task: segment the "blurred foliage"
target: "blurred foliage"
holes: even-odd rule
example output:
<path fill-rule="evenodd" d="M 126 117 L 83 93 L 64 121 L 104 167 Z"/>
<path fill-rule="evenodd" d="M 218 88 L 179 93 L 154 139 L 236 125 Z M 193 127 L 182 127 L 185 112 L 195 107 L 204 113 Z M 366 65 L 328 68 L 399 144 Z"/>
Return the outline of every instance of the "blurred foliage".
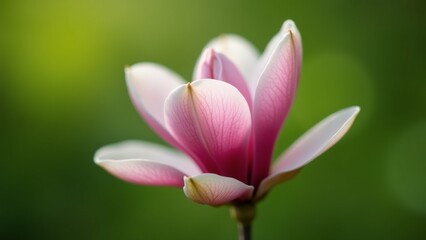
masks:
<path fill-rule="evenodd" d="M 316 122 L 333 112 L 350 105 L 360 105 L 362 109 L 359 119 L 343 141 L 306 168 L 297 178 L 275 189 L 260 205 L 254 228 L 254 239 L 426 239 L 426 233 L 426 140 L 426 75 L 424 69 L 426 16 L 423 2 L 414 0 L 402 1 L 340 1 L 336 0 L 316 1 L 224 1 L 163 1 L 132 0 L 120 1 L 89 0 L 85 1 L 20 0 L 0 2 L 0 113 L 2 166 L 0 177 L 0 239 L 236 239 L 237 232 L 235 224 L 229 217 L 227 207 L 215 208 L 195 204 L 186 199 L 181 190 L 175 189 L 134 186 L 117 180 L 95 165 L 92 160 L 94 152 L 102 145 L 128 139 L 140 139 L 162 142 L 139 117 L 129 100 L 124 80 L 123 66 L 141 61 L 151 61 L 163 64 L 190 79 L 193 66 L 205 43 L 217 35 L 230 32 L 240 34 L 262 50 L 286 18 L 294 19 L 302 33 L 304 46 L 304 65 L 300 87 L 295 105 L 277 147 L 277 154 Z"/>

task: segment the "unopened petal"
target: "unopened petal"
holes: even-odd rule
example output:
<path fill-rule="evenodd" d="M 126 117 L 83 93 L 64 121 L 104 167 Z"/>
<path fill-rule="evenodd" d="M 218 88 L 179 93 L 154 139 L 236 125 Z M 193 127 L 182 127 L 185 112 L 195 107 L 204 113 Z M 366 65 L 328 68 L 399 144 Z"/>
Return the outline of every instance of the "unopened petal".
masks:
<path fill-rule="evenodd" d="M 196 67 L 197 71 L 195 79 L 212 79 L 221 80 L 226 82 L 232 85 L 238 89 L 245 98 L 251 107 L 252 98 L 247 83 L 242 75 L 234 63 L 223 54 L 219 52 L 217 52 L 212 48 L 207 48 L 204 52 L 201 58 Z"/>
<path fill-rule="evenodd" d="M 211 48 L 218 52 L 223 54 L 233 62 L 237 67 L 242 74 L 248 85 L 251 92 L 253 93 L 255 86 L 249 80 L 256 65 L 259 57 L 259 53 L 257 49 L 247 40 L 240 36 L 233 34 L 224 34 L 214 39 L 208 43 L 205 49 Z"/>
<path fill-rule="evenodd" d="M 179 147 L 179 146 L 166 130 L 164 126 L 164 102 L 169 93 L 175 88 L 184 83 L 183 79 L 178 75 L 170 70 L 160 65 L 152 63 L 139 63 L 126 68 L 126 79 L 129 92 L 132 100 L 137 109 L 147 122 L 157 133 L 174 146 Z"/>
<path fill-rule="evenodd" d="M 307 164 L 334 145 L 343 137 L 350 128 L 360 110 L 360 108 L 356 106 L 344 109 L 329 116 L 313 127 L 301 137 L 280 157 L 277 163 L 272 170 L 270 176 L 263 181 L 256 196 L 261 196 L 274 186 L 279 183 L 289 179 L 302 167 Z"/>
<path fill-rule="evenodd" d="M 253 72 L 251 76 L 252 79 L 250 81 L 254 83 L 257 88 L 258 81 L 266 65 L 273 54 L 278 44 L 285 34 L 292 33 L 292 38 L 294 45 L 297 61 L 301 67 L 302 61 L 302 45 L 300 32 L 297 28 L 295 23 L 291 20 L 286 20 L 282 25 L 280 30 L 270 41 L 267 45 L 264 51 L 259 59 Z"/>
<path fill-rule="evenodd" d="M 254 187 L 245 184 L 233 178 L 220 176 L 215 174 L 203 174 L 193 177 L 185 177 L 184 180 L 185 184 L 183 189 L 186 196 L 193 201 L 202 204 L 217 206 L 230 203 L 236 200 L 247 200 L 251 198 L 253 191 Z"/>
<path fill-rule="evenodd" d="M 230 84 L 221 81 L 205 80 L 198 80 L 182 86 L 174 90 L 167 99 L 165 105 L 165 109 L 166 123 L 175 138 L 197 157 L 197 163 L 206 171 L 236 178 L 242 181 L 247 180 L 248 168 L 247 158 L 249 137 L 251 126 L 251 117 L 249 108 L 247 102 L 238 90 Z"/>
<path fill-rule="evenodd" d="M 291 32 L 292 42 L 294 45 L 294 49 L 296 57 L 296 64 L 298 69 L 296 72 L 297 76 L 295 77 L 300 80 L 300 75 L 301 71 L 303 54 L 302 45 L 302 41 L 300 33 L 295 23 L 291 20 L 288 20 L 284 22 L 284 23 L 281 31 L 285 33 L 286 32 Z"/>
<path fill-rule="evenodd" d="M 133 183 L 143 185 L 149 185 L 170 186 L 179 187 L 183 186 L 183 176 L 199 175 L 201 172 L 197 165 L 190 159 L 181 153 L 165 147 L 156 144 L 139 141 L 125 141 L 125 142 L 109 145 L 98 150 L 95 155 L 95 162 L 102 167 L 115 176 L 123 180 Z"/>
<path fill-rule="evenodd" d="M 255 139 L 254 148 L 254 162 L 253 183 L 256 184 L 268 175 L 271 160 L 276 139 L 293 103 L 296 94 L 300 73 L 300 66 L 296 52 L 295 45 L 291 31 L 285 33 L 275 47 L 260 77 L 254 100 L 253 113 L 254 135 Z"/>

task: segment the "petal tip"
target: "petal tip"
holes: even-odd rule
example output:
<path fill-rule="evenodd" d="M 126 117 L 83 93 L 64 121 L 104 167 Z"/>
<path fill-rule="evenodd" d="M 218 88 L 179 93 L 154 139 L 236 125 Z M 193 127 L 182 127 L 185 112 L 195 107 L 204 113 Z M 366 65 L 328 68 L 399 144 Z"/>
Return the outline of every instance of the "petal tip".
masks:
<path fill-rule="evenodd" d="M 360 112 L 361 108 L 360 106 L 353 106 L 349 108 L 353 110 L 352 111 L 356 114 L 358 114 Z"/>
<path fill-rule="evenodd" d="M 209 47 L 205 49 L 206 55 L 207 53 L 210 59 L 212 56 L 215 56 L 216 52 L 214 48 L 210 47 Z"/>
<path fill-rule="evenodd" d="M 95 153 L 94 162 L 95 164 L 100 165 L 101 165 L 102 161 L 102 160 L 99 159 L 96 155 Z"/>
<path fill-rule="evenodd" d="M 362 109 L 358 106 L 352 106 L 337 112 L 332 115 L 336 116 L 340 116 L 339 115 L 343 116 L 346 115 L 347 117 L 347 123 L 351 124 L 357 116 L 361 110 Z"/>
<path fill-rule="evenodd" d="M 295 22 L 291 19 L 289 19 L 285 21 L 284 22 L 282 26 L 282 30 L 287 31 L 293 32 L 298 30 L 297 29 Z"/>

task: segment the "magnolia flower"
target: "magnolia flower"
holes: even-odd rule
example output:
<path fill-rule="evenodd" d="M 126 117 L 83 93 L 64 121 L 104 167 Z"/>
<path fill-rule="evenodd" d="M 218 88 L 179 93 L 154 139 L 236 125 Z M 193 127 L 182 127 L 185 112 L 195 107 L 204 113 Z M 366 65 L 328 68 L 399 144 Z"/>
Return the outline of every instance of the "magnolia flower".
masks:
<path fill-rule="evenodd" d="M 139 63 L 127 68 L 125 72 L 129 93 L 134 104 L 144 119 L 162 138 L 179 151 L 173 150 L 157 144 L 139 141 L 128 141 L 103 147 L 96 152 L 94 161 L 116 177 L 129 182 L 142 185 L 181 187 L 188 198 L 198 203 L 216 206 L 227 204 L 236 206 L 253 205 L 262 198 L 276 185 L 293 177 L 308 163 L 338 142 L 349 129 L 359 111 L 359 107 L 350 107 L 337 112 L 324 119 L 301 137 L 272 164 L 273 151 L 278 136 L 294 101 L 299 81 L 302 61 L 302 47 L 300 34 L 293 21 L 287 20 L 283 25 L 278 34 L 272 38 L 262 55 L 246 40 L 236 35 L 224 35 L 212 40 L 205 48 L 196 65 L 192 82 L 186 83 L 179 75 L 164 67 L 153 63 Z"/>

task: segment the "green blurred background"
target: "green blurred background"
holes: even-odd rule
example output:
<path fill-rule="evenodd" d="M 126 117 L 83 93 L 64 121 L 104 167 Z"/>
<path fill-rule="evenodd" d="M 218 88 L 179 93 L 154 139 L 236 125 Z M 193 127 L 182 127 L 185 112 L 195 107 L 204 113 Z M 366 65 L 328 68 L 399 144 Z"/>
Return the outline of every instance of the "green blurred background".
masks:
<path fill-rule="evenodd" d="M 351 1 L 330 0 L 322 1 L 171 1 L 39 0 L 0 1 L 0 127 L 1 166 L 0 183 L 0 239 L 237 239 L 237 230 L 227 207 L 215 208 L 195 204 L 187 200 L 180 189 L 135 186 L 118 180 L 95 165 L 92 160 L 94 152 L 103 145 L 128 139 L 142 139 L 163 143 L 141 119 L 130 102 L 124 80 L 123 66 L 143 61 L 151 61 L 163 64 L 190 79 L 195 61 L 208 40 L 222 33 L 236 33 L 245 37 L 261 50 L 278 30 L 285 19 L 294 19 L 303 36 L 304 50 L 304 63 L 301 83 L 296 102 L 277 148 L 279 153 L 308 128 L 329 114 L 350 105 L 361 105 L 362 112 L 349 133 L 339 144 L 312 163 L 295 179 L 276 188 L 258 207 L 258 216 L 254 224 L 254 239 L 426 239 L 426 76 L 425 71 L 426 13 L 422 1 L 369 1 L 365 0 Z"/>

